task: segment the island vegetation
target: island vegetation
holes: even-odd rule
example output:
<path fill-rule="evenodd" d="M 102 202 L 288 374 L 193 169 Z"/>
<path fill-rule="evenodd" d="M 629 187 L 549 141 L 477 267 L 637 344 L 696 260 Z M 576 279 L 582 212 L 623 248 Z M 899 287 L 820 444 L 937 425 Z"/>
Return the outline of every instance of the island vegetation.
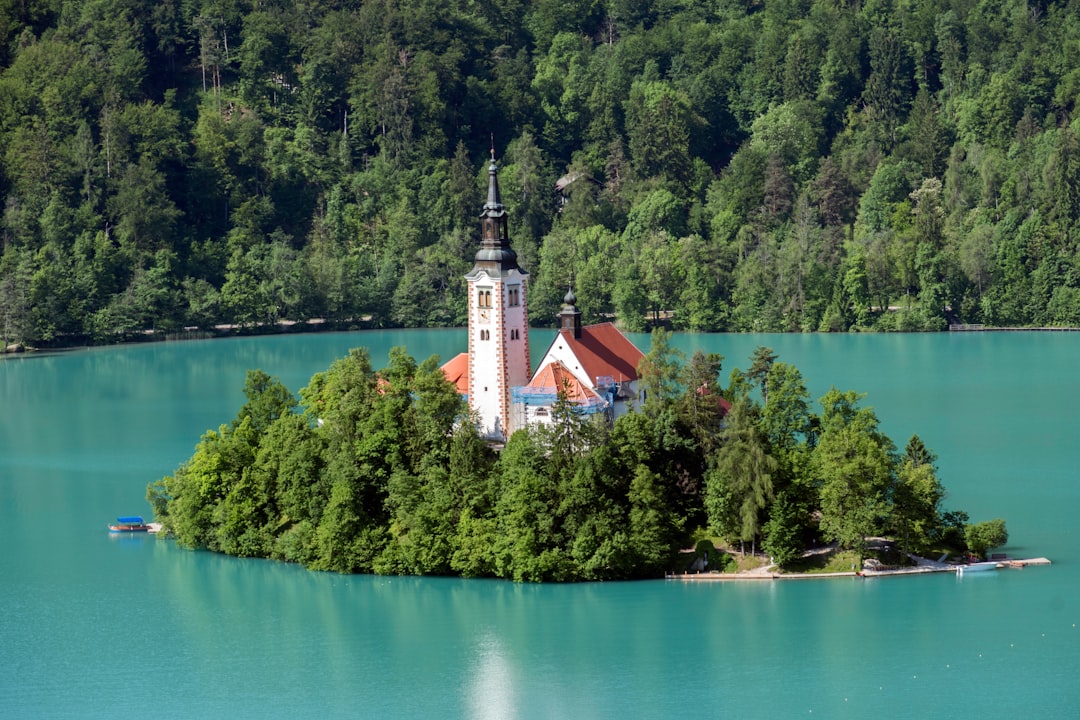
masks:
<path fill-rule="evenodd" d="M 249 371 L 244 390 L 247 400 L 234 420 L 204 434 L 187 463 L 148 487 L 147 496 L 159 521 L 180 545 L 247 557 L 268 557 L 336 572 L 508 578 L 519 581 L 566 581 L 644 578 L 685 571 L 706 555 L 714 571 L 765 554 L 783 569 L 806 569 L 806 549 L 828 545 L 849 552 L 854 562 L 875 554 L 867 538 L 891 537 L 894 563 L 906 563 L 912 554 L 982 553 L 1007 541 L 1004 520 L 970 524 L 965 513 L 945 510 L 934 455 L 916 435 L 900 450 L 880 429 L 877 416 L 858 393 L 831 389 L 813 410 L 801 373 L 764 347 L 754 352 L 748 371 L 734 370 L 726 387 L 719 385 L 722 357 L 698 352 L 687 360 L 670 347 L 666 333 L 658 329 L 640 370 L 649 401 L 609 425 L 581 414 L 563 398 L 554 409 L 552 425 L 517 430 L 498 453 L 478 436 L 464 400 L 445 378 L 435 357 L 418 364 L 401 349 L 393 350 L 386 368 L 376 372 L 365 349 L 356 349 L 313 378 L 297 399 L 286 387 L 261 371 Z"/>
<path fill-rule="evenodd" d="M 482 161 L 496 145 L 514 245 L 531 277 L 530 317 L 539 324 L 552 321 L 572 271 L 586 321 L 614 317 L 631 331 L 660 320 L 681 331 L 941 330 L 949 323 L 1080 326 L 1080 135 L 1078 129 L 1080 11 L 1075 0 L 874 0 L 658 1 L 602 0 L 338 0 L 307 4 L 242 0 L 21 0 L 0 6 L 0 345 L 98 342 L 226 325 L 274 328 L 283 320 L 364 326 L 455 326 L 465 324 L 463 277 L 475 251 L 473 211 L 482 192 Z"/>

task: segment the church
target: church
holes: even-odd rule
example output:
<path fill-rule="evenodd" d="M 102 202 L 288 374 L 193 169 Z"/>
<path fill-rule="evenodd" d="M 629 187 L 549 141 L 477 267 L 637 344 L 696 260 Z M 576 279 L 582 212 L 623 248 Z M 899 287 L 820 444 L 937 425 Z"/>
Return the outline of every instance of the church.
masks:
<path fill-rule="evenodd" d="M 488 168 L 488 196 L 481 213 L 481 241 L 472 269 L 465 277 L 468 287 L 468 351 L 450 360 L 441 368 L 448 379 L 466 396 L 482 437 L 503 442 L 518 428 L 550 422 L 552 408 L 561 392 L 585 414 L 603 413 L 610 423 L 627 412 L 638 399 L 638 365 L 644 354 L 611 322 L 583 326 L 572 288 L 566 295 L 559 317 L 559 331 L 542 358 L 535 374 L 530 374 L 529 328 L 528 321 L 528 273 L 517 264 L 517 256 L 509 241 L 506 211 L 501 201 L 494 152 Z"/>

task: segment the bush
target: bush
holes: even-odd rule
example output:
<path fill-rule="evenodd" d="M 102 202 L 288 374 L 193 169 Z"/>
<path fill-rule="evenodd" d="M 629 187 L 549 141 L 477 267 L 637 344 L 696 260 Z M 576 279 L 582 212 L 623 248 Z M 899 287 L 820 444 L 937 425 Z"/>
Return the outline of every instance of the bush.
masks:
<path fill-rule="evenodd" d="M 965 533 L 965 528 L 969 519 L 968 513 L 961 511 L 943 512 L 940 533 L 940 540 L 946 547 L 958 550 L 962 549 L 966 546 Z"/>
<path fill-rule="evenodd" d="M 310 564 L 315 558 L 314 544 L 315 540 L 315 529 L 310 522 L 305 520 L 294 525 L 285 531 L 275 539 L 270 556 L 275 559 L 306 565 Z"/>
<path fill-rule="evenodd" d="M 1004 519 L 998 519 L 974 524 L 970 524 L 965 527 L 965 537 L 969 551 L 981 558 L 985 558 L 988 550 L 1008 543 L 1008 535 Z"/>

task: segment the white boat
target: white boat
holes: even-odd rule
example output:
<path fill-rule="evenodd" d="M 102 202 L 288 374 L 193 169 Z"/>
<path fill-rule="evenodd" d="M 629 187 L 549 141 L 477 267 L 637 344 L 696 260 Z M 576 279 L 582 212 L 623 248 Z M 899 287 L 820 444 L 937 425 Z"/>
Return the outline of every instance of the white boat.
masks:
<path fill-rule="evenodd" d="M 958 566 L 957 571 L 958 576 L 968 573 L 989 571 L 998 569 L 999 564 L 995 561 L 986 561 L 984 562 L 979 562 Z"/>

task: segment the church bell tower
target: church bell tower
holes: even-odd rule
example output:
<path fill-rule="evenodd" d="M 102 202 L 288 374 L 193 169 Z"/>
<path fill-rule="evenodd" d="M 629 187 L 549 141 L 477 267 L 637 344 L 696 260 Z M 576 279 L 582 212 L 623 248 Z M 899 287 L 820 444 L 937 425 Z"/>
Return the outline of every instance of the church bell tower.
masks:
<path fill-rule="evenodd" d="M 530 379 L 527 309 L 527 273 L 518 266 L 516 254 L 509 242 L 506 212 L 500 196 L 493 148 L 488 170 L 488 196 L 480 214 L 482 234 L 473 269 L 465 276 L 468 286 L 469 324 L 469 407 L 478 419 L 478 428 L 482 437 L 499 441 L 506 440 L 515 429 L 511 421 L 511 388 L 526 385 Z"/>

